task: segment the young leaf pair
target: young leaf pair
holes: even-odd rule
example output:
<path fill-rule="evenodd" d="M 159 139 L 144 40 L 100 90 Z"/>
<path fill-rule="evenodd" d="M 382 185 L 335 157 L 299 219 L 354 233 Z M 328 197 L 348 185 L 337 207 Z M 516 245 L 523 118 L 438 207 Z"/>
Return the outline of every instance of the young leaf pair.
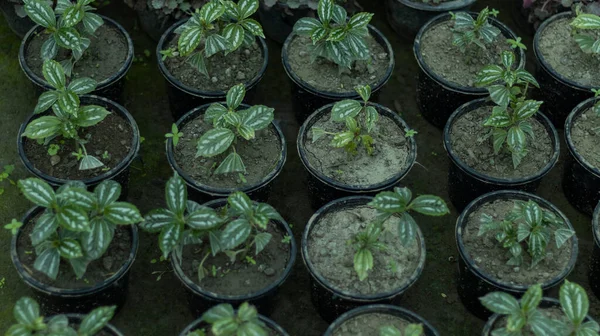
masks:
<path fill-rule="evenodd" d="M 395 216 L 398 220 L 398 226 L 397 230 L 401 244 L 405 246 L 411 246 L 415 241 L 418 229 L 417 223 L 409 213 L 411 210 L 427 216 L 442 216 L 448 214 L 449 210 L 445 202 L 439 197 L 431 195 L 422 195 L 413 199 L 412 192 L 407 188 L 400 188 L 396 187 L 393 191 L 385 191 L 376 195 L 368 205 L 377 210 L 377 217 L 375 221 L 369 224 L 365 230 L 357 234 L 353 240 L 353 244 L 356 250 L 354 257 L 354 267 L 361 282 L 368 277 L 368 273 L 373 267 L 373 252 L 377 250 L 382 250 L 388 248 L 379 239 L 382 234 L 386 233 L 386 228 L 384 225 L 388 219 Z"/>
<path fill-rule="evenodd" d="M 129 203 L 117 201 L 121 192 L 121 186 L 116 182 L 109 180 L 102 182 L 95 188 L 93 193 L 86 190 L 86 186 L 80 182 L 70 182 L 62 186 L 55 192 L 49 184 L 37 178 L 30 178 L 18 181 L 18 186 L 25 197 L 36 205 L 45 209 L 37 219 L 30 235 L 31 241 L 37 255 L 33 268 L 43 273 L 53 280 L 57 279 L 61 258 L 66 259 L 70 264 L 77 278 L 82 279 L 89 263 L 102 257 L 108 248 L 114 236 L 115 231 L 118 225 L 130 225 L 143 221 L 137 207 Z"/>
<path fill-rule="evenodd" d="M 394 326 L 390 325 L 380 328 L 379 336 L 420 336 L 424 335 L 423 328 L 422 324 L 408 324 L 402 332 Z"/>
<path fill-rule="evenodd" d="M 450 13 L 453 23 L 453 39 L 452 44 L 460 49 L 464 53 L 472 44 L 476 45 L 481 49 L 486 49 L 486 45 L 492 44 L 501 33 L 500 29 L 491 24 L 489 21 L 490 16 L 496 17 L 499 13 L 496 9 L 489 10 L 486 6 L 478 15 L 474 20 L 470 13 L 464 12 Z"/>
<path fill-rule="evenodd" d="M 109 113 L 103 106 L 93 105 L 80 106 L 80 96 L 95 91 L 97 82 L 90 78 L 80 78 L 72 80 L 68 85 L 64 70 L 58 62 L 51 60 L 45 60 L 43 66 L 43 75 L 46 80 L 54 89 L 42 93 L 34 110 L 34 114 L 44 113 L 51 108 L 54 115 L 45 115 L 35 119 L 28 124 L 22 136 L 32 139 L 43 140 L 46 145 L 56 137 L 61 136 L 66 139 L 73 139 L 76 144 L 76 148 L 82 151 L 79 168 L 81 170 L 95 169 L 104 165 L 99 159 L 87 153 L 85 146 L 87 140 L 81 139 L 78 133 L 79 129 L 96 125 L 105 119 Z"/>
<path fill-rule="evenodd" d="M 214 307 L 203 314 L 201 320 L 210 325 L 210 331 L 212 335 L 217 336 L 269 336 L 268 327 L 260 320 L 256 308 L 244 301 L 239 307 L 236 312 L 230 304 L 221 304 Z M 206 330 L 199 328 L 186 336 L 207 336 Z"/>
<path fill-rule="evenodd" d="M 580 47 L 583 52 L 590 54 L 600 54 L 600 38 L 597 37 L 600 30 L 600 16 L 589 13 L 584 13 L 579 5 L 576 9 L 576 16 L 571 23 L 574 31 L 573 37 Z"/>

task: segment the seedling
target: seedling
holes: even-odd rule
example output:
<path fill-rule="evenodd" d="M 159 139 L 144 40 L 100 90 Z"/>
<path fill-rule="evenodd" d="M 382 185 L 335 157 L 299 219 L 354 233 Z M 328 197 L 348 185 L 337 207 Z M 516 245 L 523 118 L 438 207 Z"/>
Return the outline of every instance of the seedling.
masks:
<path fill-rule="evenodd" d="M 17 220 L 13 218 L 11 222 L 11 223 L 5 225 L 4 228 L 10 231 L 12 235 L 16 235 L 18 231 L 23 225 L 23 223 L 18 221 Z"/>
<path fill-rule="evenodd" d="M 47 150 L 48 155 L 53 156 L 57 154 L 60 149 L 60 146 L 55 144 L 51 144 L 48 148 L 48 152 Z"/>
<path fill-rule="evenodd" d="M 282 240 L 280 241 L 283 243 L 289 244 L 291 241 L 291 239 L 292 237 L 286 234 Z"/>
<path fill-rule="evenodd" d="M 600 38 L 597 37 L 600 30 L 600 16 L 589 13 L 584 13 L 581 8 L 579 5 L 576 10 L 577 17 L 571 22 L 571 26 L 574 28 L 573 36 L 583 52 L 598 55 L 600 54 Z"/>
<path fill-rule="evenodd" d="M 213 174 L 241 173 L 245 173 L 246 169 L 241 157 L 236 151 L 235 144 L 240 141 L 239 137 L 249 141 L 255 138 L 256 131 L 262 130 L 271 124 L 274 117 L 274 109 L 261 105 L 256 105 L 244 110 L 238 111 L 246 93 L 244 84 L 238 84 L 229 90 L 226 97 L 226 107 L 219 103 L 212 104 L 206 111 L 204 117 L 205 121 L 213 124 L 213 128 L 202 135 L 198 141 L 196 157 L 213 157 L 221 154 L 230 149 L 230 152 L 217 167 Z"/>
<path fill-rule="evenodd" d="M 340 68 L 351 68 L 355 61 L 370 59 L 370 50 L 364 39 L 369 36 L 368 25 L 374 14 L 363 12 L 353 15 L 349 20 L 346 10 L 341 6 L 335 4 L 333 0 L 320 0 L 317 9 L 318 18 L 305 17 L 299 20 L 294 26 L 294 33 L 301 36 L 305 36 L 310 38 L 312 42 L 311 60 L 314 62 L 318 57 L 323 58 L 340 66 Z"/>
<path fill-rule="evenodd" d="M 364 146 L 368 154 L 372 156 L 374 140 L 370 135 L 379 118 L 379 114 L 375 108 L 369 105 L 369 101 L 371 94 L 371 89 L 369 85 L 366 86 L 356 86 L 355 89 L 363 99 L 362 103 L 356 100 L 344 100 L 337 103 L 333 106 L 331 113 L 332 120 L 336 122 L 344 122 L 346 126 L 346 130 L 342 132 L 338 133 L 329 132 L 323 129 L 315 127 L 312 128 L 312 142 L 316 141 L 325 135 L 334 135 L 330 145 L 337 148 L 344 148 L 348 153 L 357 154 L 357 149 L 360 144 Z"/>
<path fill-rule="evenodd" d="M 593 108 L 593 110 L 600 118 L 600 100 L 598 101 L 597 101 Z M 593 94 L 594 92 L 594 97 L 596 98 L 600 97 L 600 89 L 592 89 Z"/>
<path fill-rule="evenodd" d="M 415 130 L 408 130 L 407 132 L 406 130 L 405 137 L 409 138 L 407 137 L 413 137 L 417 134 L 419 133 Z"/>
<path fill-rule="evenodd" d="M 522 43 L 522 39 L 521 37 L 517 37 L 516 40 L 512 39 L 508 39 L 506 40 L 510 45 L 511 49 L 514 49 L 527 50 L 527 49 L 526 45 Z"/>
<path fill-rule="evenodd" d="M 243 45 L 252 46 L 257 36 L 265 38 L 261 25 L 255 20 L 250 18 L 257 10 L 259 6 L 258 0 L 240 0 L 237 4 L 232 1 L 211 1 L 195 11 L 187 22 L 176 29 L 175 33 L 179 35 L 177 48 L 172 48 L 162 51 L 163 60 L 169 57 L 186 57 L 188 62 L 201 73 L 208 77 L 209 72 L 206 66 L 206 59 L 220 52 L 226 55 L 238 49 Z"/>
<path fill-rule="evenodd" d="M 489 21 L 490 16 L 496 17 L 499 13 L 496 9 L 489 10 L 486 6 L 478 15 L 476 20 L 469 13 L 465 12 L 450 13 L 453 21 L 453 39 L 452 44 L 460 49 L 464 54 L 471 45 L 476 45 L 482 49 L 487 49 L 486 45 L 492 44 L 501 33 L 500 29 L 492 25 Z"/>
<path fill-rule="evenodd" d="M 103 155 L 102 153 L 102 158 L 106 160 L 110 159 L 111 156 L 109 152 L 108 151 L 104 151 Z"/>
<path fill-rule="evenodd" d="M 409 324 L 405 327 L 403 332 L 391 325 L 381 327 L 379 335 L 382 336 L 423 336 L 423 326 L 420 324 Z"/>
<path fill-rule="evenodd" d="M 70 321 L 66 315 L 57 315 L 47 318 L 40 315 L 40 308 L 38 304 L 34 299 L 27 297 L 22 297 L 17 302 L 13 310 L 13 314 L 18 323 L 11 326 L 4 336 L 24 336 L 28 335 L 37 336 L 93 336 L 100 332 L 108 323 L 114 315 L 117 306 L 110 306 L 100 307 L 93 310 L 82 319 L 76 330 L 69 324 L 75 321 Z"/>
<path fill-rule="evenodd" d="M 88 140 L 80 137 L 78 133 L 78 129 L 97 125 L 110 113 L 103 106 L 92 105 L 80 106 L 80 96 L 94 91 L 97 85 L 96 81 L 90 78 L 82 78 L 74 79 L 67 86 L 65 73 L 62 67 L 58 62 L 51 60 L 45 60 L 43 67 L 43 73 L 45 80 L 55 89 L 42 93 L 34 110 L 34 114 L 40 114 L 51 108 L 54 114 L 40 117 L 30 122 L 27 126 L 22 136 L 35 140 L 42 140 L 46 143 L 58 136 L 73 140 L 78 151 L 77 157 L 80 162 L 79 169 L 86 170 L 98 168 L 104 165 L 101 161 L 92 155 L 88 155 L 85 146 Z"/>
<path fill-rule="evenodd" d="M 183 137 L 185 135 L 181 132 L 180 132 L 176 124 L 172 124 L 172 128 L 171 133 L 168 133 L 164 136 L 167 138 L 172 138 L 173 143 L 174 147 L 177 147 L 179 140 L 179 139 Z"/>
<path fill-rule="evenodd" d="M 284 221 L 277 211 L 272 207 L 265 203 L 252 202 L 247 195 L 242 192 L 232 193 L 227 200 L 227 204 L 223 209 L 217 210 L 201 205 L 187 199 L 187 189 L 183 179 L 177 173 L 167 181 L 166 194 L 167 209 L 157 209 L 150 212 L 140 226 L 145 230 L 151 232 L 160 232 L 159 241 L 159 246 L 165 258 L 174 252 L 180 261 L 184 245 L 205 245 L 207 250 L 198 268 L 199 282 L 208 274 L 208 270 L 204 267 L 204 262 L 210 254 L 214 256 L 222 252 L 231 258 L 233 263 L 237 258 L 237 254 L 241 255 L 241 260 L 254 260 L 248 254 L 254 245 L 255 255 L 259 254 L 271 240 L 272 235 L 266 231 L 268 223 L 272 220 Z"/>
<path fill-rule="evenodd" d="M 43 273 L 53 280 L 57 277 L 62 258 L 69 262 L 77 278 L 81 279 L 85 273 L 89 263 L 102 257 L 105 253 L 114 236 L 114 232 L 118 225 L 130 225 L 140 222 L 142 218 L 137 208 L 129 203 L 117 201 L 121 192 L 121 185 L 109 179 L 97 185 L 93 193 L 86 190 L 86 185 L 78 181 L 70 182 L 62 186 L 55 192 L 49 184 L 39 178 L 30 178 L 18 181 L 18 186 L 25 197 L 36 205 L 46 209 L 38 218 L 30 236 L 32 245 L 34 246 L 37 257 L 34 263 L 34 269 Z M 17 230 L 12 230 L 15 235 Z"/>
<path fill-rule="evenodd" d="M 449 210 L 445 202 L 439 197 L 431 195 L 422 195 L 413 199 L 411 191 L 407 188 L 400 188 L 396 187 L 393 192 L 389 191 L 385 191 L 378 194 L 375 197 L 368 205 L 376 209 L 378 214 L 376 220 L 368 225 L 366 229 L 355 236 L 353 240 L 353 244 L 356 250 L 354 257 L 354 267 L 361 281 L 367 278 L 369 272 L 373 267 L 373 251 L 386 249 L 389 248 L 379 241 L 379 237 L 386 231 L 384 224 L 390 217 L 395 216 L 399 218 L 398 228 L 399 238 L 402 245 L 409 246 L 414 243 L 418 228 L 416 221 L 408 212 L 412 210 L 428 216 L 442 216 L 448 214 Z"/>
<path fill-rule="evenodd" d="M 0 183 L 2 183 L 6 180 L 8 180 L 10 184 L 14 185 L 15 183 L 10 177 L 10 176 L 14 170 L 15 166 L 13 165 L 5 165 L 3 168 L 2 172 L 0 174 Z M 0 187 L 0 195 L 2 195 L 5 191 L 4 187 Z"/>
<path fill-rule="evenodd" d="M 505 145 L 512 156 L 513 165 L 515 169 L 519 166 L 523 158 L 528 155 L 527 142 L 527 135 L 534 140 L 533 127 L 530 120 L 538 111 L 543 102 L 526 99 L 529 84 L 539 88 L 539 84 L 531 74 L 523 69 L 513 70 L 516 55 L 511 51 L 504 51 L 501 56 L 502 67 L 498 65 L 488 65 L 479 73 L 476 85 L 480 87 L 486 87 L 490 94 L 491 100 L 497 105 L 493 108 L 491 116 L 485 121 L 484 125 L 492 128 L 493 148 L 497 155 Z"/>
<path fill-rule="evenodd" d="M 541 207 L 535 202 L 531 200 L 526 201 L 514 201 L 514 207 L 512 211 L 506 215 L 504 219 L 500 221 L 496 221 L 493 217 L 484 213 L 480 219 L 481 225 L 478 235 L 481 236 L 491 232 L 504 249 L 508 249 L 508 265 L 520 266 L 523 262 L 523 251 L 526 246 L 527 252 L 532 258 L 532 268 L 546 257 L 547 253 L 547 248 L 553 236 L 558 249 L 562 248 L 567 241 L 576 233 L 569 229 L 563 221 L 552 212 Z"/>
<path fill-rule="evenodd" d="M 236 312 L 230 304 L 221 304 L 214 307 L 209 310 L 202 315 L 202 320 L 210 325 L 210 330 L 212 335 L 219 336 L 247 335 L 260 336 L 265 336 L 269 335 L 268 330 L 264 323 L 259 319 L 257 309 L 246 302 L 241 304 Z M 203 336 L 206 332 L 202 330 L 195 334 L 190 334 L 196 336 Z"/>

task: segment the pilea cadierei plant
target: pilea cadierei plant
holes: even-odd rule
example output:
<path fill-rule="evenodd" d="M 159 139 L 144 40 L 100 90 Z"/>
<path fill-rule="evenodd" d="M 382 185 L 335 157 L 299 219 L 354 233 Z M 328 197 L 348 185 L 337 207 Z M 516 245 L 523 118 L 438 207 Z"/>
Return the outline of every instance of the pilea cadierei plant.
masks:
<path fill-rule="evenodd" d="M 209 77 L 209 70 L 206 66 L 206 59 L 220 52 L 226 55 L 239 49 L 242 45 L 251 46 L 257 37 L 265 38 L 262 27 L 258 22 L 250 17 L 257 11 L 259 4 L 258 0 L 240 0 L 237 4 L 233 1 L 219 0 L 214 0 L 207 3 L 200 9 L 195 11 L 187 22 L 176 29 L 175 33 L 179 35 L 177 48 L 170 48 L 161 52 L 164 57 L 186 57 L 189 63 L 202 74 Z"/>
<path fill-rule="evenodd" d="M 78 328 L 70 326 L 70 321 L 66 315 L 56 315 L 47 319 L 40 314 L 40 309 L 39 305 L 34 299 L 27 297 L 22 297 L 17 302 L 13 310 L 13 314 L 18 323 L 12 325 L 5 334 L 5 336 L 93 336 L 100 332 L 108 323 L 114 315 L 117 306 L 107 306 L 94 309 L 89 314 L 85 315 L 81 321 L 74 321 L 78 323 Z"/>
<path fill-rule="evenodd" d="M 481 87 L 486 87 L 490 95 L 490 99 L 497 105 L 493 107 L 491 116 L 483 123 L 487 127 L 491 127 L 490 135 L 492 136 L 494 152 L 497 154 L 506 146 L 512 157 L 513 166 L 515 170 L 529 151 L 527 147 L 527 135 L 534 140 L 533 126 L 530 120 L 538 111 L 543 102 L 527 99 L 527 92 L 530 84 L 539 88 L 537 81 L 530 73 L 523 69 L 513 69 L 515 61 L 515 54 L 511 51 L 503 51 L 501 57 L 502 66 L 494 64 L 486 66 L 478 75 L 476 86 Z"/>
<path fill-rule="evenodd" d="M 60 62 L 64 68 L 66 73 L 70 78 L 74 63 L 78 61 L 89 46 L 91 42 L 88 37 L 94 35 L 98 28 L 104 24 L 103 19 L 98 15 L 91 12 L 96 9 L 89 5 L 95 0 L 78 0 L 74 3 L 69 0 L 57 0 L 54 11 L 46 0 L 23 0 L 24 4 L 23 8 L 31 20 L 45 28 L 44 33 L 50 34 L 41 47 L 41 56 L 43 60 L 53 59 L 57 56 L 59 48 L 67 49 L 71 51 L 71 57 Z"/>
<path fill-rule="evenodd" d="M 85 145 L 91 139 L 79 137 L 79 129 L 96 125 L 105 119 L 109 113 L 104 107 L 96 105 L 80 106 L 80 96 L 94 91 L 97 85 L 96 81 L 90 78 L 78 78 L 71 81 L 67 85 L 67 79 L 62 66 L 54 60 L 45 60 L 43 66 L 43 76 L 53 89 L 42 93 L 34 110 L 34 114 L 44 113 L 51 108 L 54 115 L 46 115 L 35 119 L 28 124 L 22 136 L 32 139 L 42 141 L 46 146 L 56 137 L 61 136 L 65 139 L 72 139 L 75 143 L 75 148 L 81 152 L 75 154 L 80 162 L 79 169 L 86 170 L 98 168 L 105 165 L 97 158 L 88 154 Z"/>
<path fill-rule="evenodd" d="M 420 324 L 409 324 L 404 328 L 403 332 L 394 326 L 390 325 L 381 327 L 380 330 L 379 336 L 423 336 L 423 326 Z"/>
<path fill-rule="evenodd" d="M 244 301 L 235 312 L 231 304 L 220 304 L 210 309 L 203 314 L 200 319 L 210 325 L 210 331 L 213 336 L 265 336 L 269 335 L 268 329 L 264 323 L 260 320 L 256 308 Z M 203 336 L 207 335 L 206 329 L 197 329 L 186 336 Z"/>
<path fill-rule="evenodd" d="M 238 84 L 229 90 L 226 97 L 226 106 L 219 103 L 215 103 L 209 106 L 204 115 L 204 120 L 213 124 L 213 128 L 204 133 L 198 141 L 196 157 L 213 157 L 221 154 L 229 150 L 231 151 L 216 168 L 213 174 L 240 173 L 245 173 L 246 169 L 241 157 L 236 151 L 235 144 L 242 139 L 249 141 L 254 139 L 257 131 L 261 130 L 269 126 L 274 117 L 274 109 L 261 105 L 255 105 L 247 109 L 242 110 L 238 110 L 245 96 L 245 88 L 244 84 Z"/>
<path fill-rule="evenodd" d="M 499 221 L 494 219 L 491 215 L 483 214 L 480 219 L 481 225 L 478 235 L 481 236 L 490 233 L 494 234 L 496 240 L 501 244 L 503 248 L 508 249 L 509 260 L 507 262 L 508 265 L 520 266 L 523 262 L 523 250 L 525 249 L 532 259 L 532 268 L 545 258 L 547 254 L 547 249 L 553 238 L 558 249 L 562 248 L 565 244 L 575 233 L 566 226 L 562 219 L 555 215 L 552 211 L 542 208 L 535 202 L 531 200 L 526 201 L 515 200 L 513 210 L 506 215 L 505 218 Z"/>
<path fill-rule="evenodd" d="M 333 0 L 320 0 L 317 7 L 318 19 L 307 17 L 300 19 L 294 26 L 294 33 L 303 36 L 309 37 L 312 41 L 311 52 L 311 58 L 313 61 L 320 57 L 339 65 L 341 69 L 346 68 L 350 69 L 355 61 L 370 59 L 370 51 L 365 39 L 369 34 L 368 25 L 373 16 L 371 13 L 361 12 L 354 15 L 349 19 L 346 10 L 341 6 L 335 4 Z"/>
<path fill-rule="evenodd" d="M 228 197 L 226 205 L 220 209 L 213 209 L 187 199 L 187 188 L 184 181 L 179 175 L 175 174 L 166 184 L 166 196 L 167 209 L 156 209 L 147 214 L 144 221 L 140 226 L 145 230 L 151 232 L 160 232 L 159 245 L 165 259 L 173 252 L 181 261 L 183 246 L 192 244 L 197 245 L 203 244 L 205 248 L 203 258 L 198 268 L 198 277 L 200 282 L 208 273 L 204 263 L 208 256 L 224 252 L 234 263 L 239 254 L 243 260 L 249 253 L 254 245 L 255 256 L 260 253 L 271 240 L 272 235 L 267 232 L 268 224 L 271 220 L 283 220 L 277 211 L 268 204 L 253 202 L 244 192 L 234 192 Z"/>
<path fill-rule="evenodd" d="M 123 0 L 127 5 L 136 10 L 150 10 L 156 13 L 159 19 L 164 19 L 170 17 L 178 20 L 187 15 L 192 16 L 194 11 L 198 9 L 211 0 Z"/>
<path fill-rule="evenodd" d="M 509 294 L 502 292 L 492 292 L 479 299 L 481 303 L 492 312 L 506 317 L 506 325 L 493 330 L 491 336 L 513 336 L 523 335 L 523 332 L 530 332 L 537 336 L 599 336 L 600 326 L 594 321 L 585 321 L 589 308 L 589 300 L 584 288 L 577 284 L 566 280 L 560 289 L 559 298 L 562 315 L 559 319 L 550 318 L 543 314 L 542 309 L 538 307 L 543 298 L 542 287 L 538 284 L 531 286 L 519 301 Z"/>
<path fill-rule="evenodd" d="M 417 233 L 418 227 L 416 222 L 408 211 L 414 211 L 429 216 L 442 216 L 448 214 L 449 210 L 446 204 L 440 197 L 432 195 L 422 195 L 413 199 L 412 192 L 407 188 L 400 188 L 396 187 L 393 191 L 385 191 L 378 194 L 373 199 L 368 205 L 377 210 L 377 216 L 375 220 L 368 225 L 366 229 L 358 233 L 354 238 L 352 242 L 356 250 L 354 257 L 354 267 L 361 281 L 368 277 L 368 273 L 373 267 L 373 252 L 387 248 L 379 239 L 382 234 L 387 234 L 384 224 L 390 217 L 394 216 L 399 218 L 397 231 L 398 231 L 400 241 L 403 246 L 409 246 L 414 243 Z"/>
<path fill-rule="evenodd" d="M 358 146 L 362 144 L 365 148 L 368 154 L 371 155 L 373 151 L 373 146 L 374 141 L 370 134 L 379 118 L 379 114 L 374 106 L 369 106 L 369 101 L 371 94 L 371 88 L 368 86 L 356 86 L 355 89 L 359 94 L 363 101 L 351 100 L 344 100 L 337 103 L 333 106 L 331 113 L 332 120 L 336 122 L 343 122 L 346 126 L 346 130 L 342 132 L 336 133 L 329 132 L 321 128 L 315 127 L 311 128 L 312 136 L 312 142 L 316 141 L 325 135 L 334 135 L 330 145 L 337 148 L 345 148 L 348 153 L 356 154 Z"/>
<path fill-rule="evenodd" d="M 69 262 L 77 278 L 81 279 L 84 275 L 89 263 L 100 258 L 104 255 L 113 239 L 116 228 L 120 225 L 130 225 L 138 223 L 143 220 L 138 210 L 133 204 L 117 201 L 121 192 L 120 184 L 111 180 L 106 180 L 95 187 L 94 192 L 87 191 L 84 183 L 76 181 L 70 182 L 62 186 L 55 192 L 49 184 L 39 178 L 30 178 L 18 181 L 18 186 L 25 197 L 36 205 L 45 209 L 37 219 L 30 236 L 37 257 L 34 263 L 34 269 L 56 280 L 62 258 Z M 16 235 L 16 229 L 11 226 L 12 231 Z"/>
<path fill-rule="evenodd" d="M 486 45 L 492 44 L 501 33 L 500 29 L 492 25 L 489 21 L 490 16 L 496 17 L 500 13 L 496 10 L 485 7 L 478 15 L 475 20 L 469 13 L 465 12 L 450 13 L 453 24 L 453 39 L 452 44 L 460 49 L 464 53 L 471 45 L 475 45 L 482 49 L 486 49 Z"/>
<path fill-rule="evenodd" d="M 589 13 L 584 13 L 579 5 L 576 10 L 576 16 L 571 23 L 571 25 L 574 29 L 573 36 L 583 52 L 599 56 L 600 54 L 600 39 L 598 33 L 600 30 L 600 16 Z"/>

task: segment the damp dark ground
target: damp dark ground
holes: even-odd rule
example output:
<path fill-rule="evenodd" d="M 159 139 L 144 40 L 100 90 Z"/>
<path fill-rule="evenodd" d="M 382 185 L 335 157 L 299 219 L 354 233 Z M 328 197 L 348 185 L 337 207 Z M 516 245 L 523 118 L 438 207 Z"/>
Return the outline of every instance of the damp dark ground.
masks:
<path fill-rule="evenodd" d="M 119 21 L 133 36 L 137 59 L 127 77 L 124 104 L 136 119 L 145 140 L 142 145 L 141 157 L 132 167 L 130 200 L 144 212 L 163 205 L 163 185 L 171 173 L 164 154 L 164 134 L 170 131 L 171 120 L 163 78 L 158 71 L 154 54 L 155 44 L 136 27 L 135 13 L 116 0 L 100 12 Z M 418 218 L 427 246 L 427 260 L 425 270 L 416 284 L 406 292 L 401 305 L 426 318 L 444 335 L 479 335 L 485 322 L 466 312 L 456 293 L 457 255 L 454 233 L 457 214 L 455 209 L 452 214 L 441 219 Z M 381 92 L 380 103 L 398 111 L 411 127 L 417 130 L 418 162 L 404 181 L 415 193 L 434 193 L 448 199 L 446 190 L 448 161 L 441 141 L 441 131 L 430 125 L 420 116 L 415 99 L 417 67 L 412 51 L 412 41 L 398 37 L 386 22 L 383 0 L 360 0 L 366 10 L 376 13 L 373 24 L 388 37 L 394 48 L 396 59 L 394 75 Z M 112 322 L 127 335 L 161 336 L 176 335 L 189 323 L 198 317 L 188 311 L 183 290 L 166 262 L 152 264 L 151 260 L 160 257 L 155 236 L 142 234 L 138 256 L 131 273 L 129 294 L 126 306 Z M 308 203 L 305 172 L 296 153 L 296 137 L 299 126 L 292 113 L 289 81 L 281 66 L 279 45 L 269 41 L 270 62 L 266 74 L 257 89 L 257 102 L 274 107 L 288 142 L 289 157 L 281 176 L 276 182 L 270 202 L 291 223 L 298 244 L 305 224 L 313 212 Z M 26 177 L 26 173 L 18 158 L 16 144 L 18 126 L 31 113 L 37 98 L 32 85 L 21 72 L 17 59 L 20 42 L 0 17 L 0 166 L 16 163 L 15 179 Z M 309 276 L 299 255 L 292 275 L 282 287 L 276 301 L 275 312 L 271 317 L 293 335 L 317 336 L 323 333 L 328 326 L 317 314 L 310 301 Z M 538 193 L 559 207 L 572 221 L 580 241 L 580 253 L 577 266 L 569 279 L 587 286 L 588 263 L 593 243 L 590 227 L 590 218 L 581 214 L 568 204 L 561 189 L 562 162 L 543 181 Z M 0 333 L 4 332 L 12 320 L 12 306 L 18 298 L 30 292 L 18 277 L 9 258 L 10 233 L 0 230 Z M 0 223 L 8 223 L 13 217 L 20 218 L 31 205 L 9 184 L 0 199 Z M 531 47 L 532 34 L 519 28 L 512 7 L 516 0 L 480 0 L 475 9 L 490 6 L 501 10 L 500 19 L 518 33 Z M 592 316 L 597 315 L 600 305 L 594 297 L 592 303 Z M 564 140 L 561 144 L 561 160 L 566 156 Z M 534 62 L 530 52 L 529 67 Z"/>

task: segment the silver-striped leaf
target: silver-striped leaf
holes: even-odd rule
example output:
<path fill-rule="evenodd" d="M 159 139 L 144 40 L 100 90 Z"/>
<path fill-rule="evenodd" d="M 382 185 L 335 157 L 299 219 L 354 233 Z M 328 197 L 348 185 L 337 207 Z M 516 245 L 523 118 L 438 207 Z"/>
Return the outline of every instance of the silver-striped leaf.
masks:
<path fill-rule="evenodd" d="M 206 38 L 205 45 L 205 57 L 210 57 L 215 54 L 221 51 L 225 51 L 231 49 L 229 42 L 226 38 L 218 34 L 212 34 Z"/>
<path fill-rule="evenodd" d="M 343 122 L 349 117 L 355 118 L 359 114 L 362 109 L 362 105 L 358 101 L 354 100 L 344 100 L 339 102 L 334 105 L 331 112 L 333 120 L 337 122 Z"/>
<path fill-rule="evenodd" d="M 42 0 L 25 0 L 23 8 L 31 20 L 40 25 L 46 28 L 56 27 L 56 18 L 54 13 L 52 9 L 48 4 L 48 3 Z"/>
<path fill-rule="evenodd" d="M 87 213 L 74 205 L 65 205 L 58 210 L 56 217 L 60 226 L 70 231 L 79 232 L 89 231 L 90 227 Z"/>
<path fill-rule="evenodd" d="M 265 128 L 270 125 L 274 118 L 274 109 L 267 107 L 263 105 L 254 105 L 248 109 L 238 112 L 241 118 L 241 123 L 255 130 L 261 130 Z"/>
<path fill-rule="evenodd" d="M 77 125 L 81 127 L 87 127 L 95 125 L 99 123 L 105 119 L 110 113 L 104 107 L 96 105 L 88 105 L 80 108 L 77 117 L 72 121 Z"/>
<path fill-rule="evenodd" d="M 36 106 L 34 109 L 34 114 L 38 114 L 46 111 L 51 108 L 58 99 L 59 95 L 60 94 L 56 91 L 47 91 L 43 93 L 42 93 L 39 98 Z"/>
<path fill-rule="evenodd" d="M 215 128 L 208 131 L 202 135 L 198 142 L 197 148 L 197 152 L 196 157 L 202 156 L 207 157 L 212 157 L 220 154 L 226 151 L 230 146 L 235 138 L 235 134 L 229 129 L 225 128 Z"/>
<path fill-rule="evenodd" d="M 47 208 L 51 208 L 56 202 L 56 196 L 54 191 L 50 185 L 44 181 L 38 178 L 26 178 L 18 181 L 18 186 L 20 190 L 27 199 L 33 203 L 39 206 Z"/>
<path fill-rule="evenodd" d="M 60 260 L 60 254 L 57 248 L 53 247 L 50 247 L 41 252 L 37 257 L 34 263 L 34 269 L 41 272 L 46 275 L 50 278 L 54 280 L 56 279 L 59 270 Z"/>
<path fill-rule="evenodd" d="M 143 219 L 139 211 L 136 206 L 130 203 L 124 202 L 114 202 L 106 207 L 104 210 L 104 218 L 115 224 L 121 225 L 125 225 L 138 223 L 142 221 Z"/>
<path fill-rule="evenodd" d="M 224 230 L 222 231 L 219 239 L 221 244 L 222 249 L 227 250 L 231 250 L 235 248 L 245 242 L 250 235 L 251 231 L 251 226 L 249 222 L 244 218 L 239 218 L 229 223 L 228 223 Z"/>
<path fill-rule="evenodd" d="M 180 216 L 185 212 L 187 205 L 187 187 L 184 180 L 176 172 L 167 182 L 165 189 L 165 197 L 167 205 L 170 211 Z"/>

